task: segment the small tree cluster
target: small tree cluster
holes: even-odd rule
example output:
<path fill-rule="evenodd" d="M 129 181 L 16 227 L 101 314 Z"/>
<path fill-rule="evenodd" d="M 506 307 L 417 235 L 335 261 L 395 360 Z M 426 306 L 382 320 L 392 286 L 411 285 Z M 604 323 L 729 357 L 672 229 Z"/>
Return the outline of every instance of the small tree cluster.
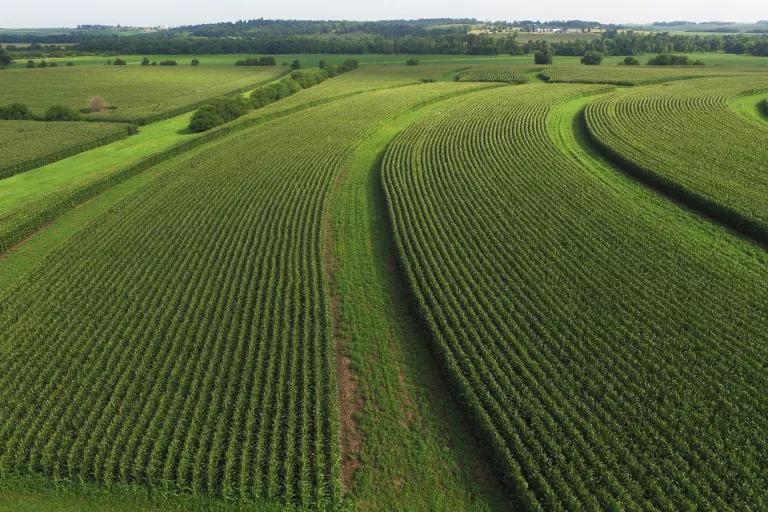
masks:
<path fill-rule="evenodd" d="M 6 106 L 0 107 L 0 120 L 25 120 L 34 119 L 29 109 L 25 104 L 19 103 L 15 103 Z"/>
<path fill-rule="evenodd" d="M 638 59 L 632 56 L 627 56 L 623 61 L 624 66 L 625 65 L 639 65 L 640 63 Z"/>
<path fill-rule="evenodd" d="M 3 48 L 0 48 L 0 67 L 5 67 L 9 65 L 12 61 L 11 55 Z"/>
<path fill-rule="evenodd" d="M 47 109 L 45 114 L 44 119 L 50 121 L 74 121 L 80 119 L 80 114 L 76 111 L 68 107 L 60 105 L 54 105 Z"/>
<path fill-rule="evenodd" d="M 177 66 L 178 64 L 176 60 L 172 60 L 168 59 L 170 60 L 164 60 L 159 62 L 159 65 L 162 66 Z"/>
<path fill-rule="evenodd" d="M 141 60 L 141 65 L 144 66 L 149 66 L 150 64 L 150 59 L 147 57 L 143 57 L 142 62 Z"/>
<path fill-rule="evenodd" d="M 675 66 L 679 66 L 690 65 L 688 57 L 684 55 L 663 54 L 659 54 L 647 61 L 647 65 L 659 66 L 666 65 Z"/>
<path fill-rule="evenodd" d="M 275 58 L 271 56 L 265 56 L 257 58 L 248 58 L 236 61 L 235 66 L 275 66 L 276 62 Z"/>
<path fill-rule="evenodd" d="M 191 60 L 190 65 L 194 67 L 195 66 L 199 66 L 200 62 L 197 58 Z"/>
<path fill-rule="evenodd" d="M 193 115 L 189 125 L 190 132 L 201 132 L 235 119 L 246 113 L 249 107 L 248 103 L 245 99 L 238 95 L 238 96 L 219 98 L 212 100 L 198 109 Z"/>
<path fill-rule="evenodd" d="M 406 65 L 410 66 L 414 66 L 419 65 L 419 61 L 416 59 L 413 58 L 406 60 Z"/>
<path fill-rule="evenodd" d="M 595 51 L 587 51 L 581 58 L 581 63 L 584 65 L 599 65 L 602 63 L 603 57 L 602 53 Z"/>
<path fill-rule="evenodd" d="M 552 64 L 554 55 L 554 51 L 549 43 L 543 43 L 539 48 L 534 54 L 534 63 L 538 65 L 548 65 Z"/>
<path fill-rule="evenodd" d="M 115 65 L 119 66 L 123 66 L 127 65 L 127 62 L 121 58 L 116 58 L 113 62 L 112 64 Z"/>

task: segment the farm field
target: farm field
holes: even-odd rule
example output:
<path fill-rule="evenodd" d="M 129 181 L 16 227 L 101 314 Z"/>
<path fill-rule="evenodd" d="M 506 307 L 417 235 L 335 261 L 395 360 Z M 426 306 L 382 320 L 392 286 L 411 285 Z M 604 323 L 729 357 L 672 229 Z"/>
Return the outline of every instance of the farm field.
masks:
<path fill-rule="evenodd" d="M 747 93 L 756 106 L 761 99 L 768 97 L 768 80 L 764 77 L 723 79 L 702 79 L 667 84 L 662 87 L 639 88 L 615 95 L 608 95 L 589 105 L 585 111 L 586 127 L 603 148 L 617 159 L 627 162 L 663 187 L 739 229 L 753 234 L 764 242 L 768 242 L 768 149 L 764 142 L 768 136 L 768 124 L 752 121 L 731 108 L 728 100 Z"/>
<path fill-rule="evenodd" d="M 41 114 L 50 106 L 62 105 L 75 109 L 87 108 L 92 97 L 101 96 L 111 108 L 105 111 L 84 114 L 89 120 L 145 122 L 182 113 L 204 100 L 229 93 L 254 88 L 259 84 L 273 79 L 286 72 L 283 67 L 274 67 L 215 69 L 185 66 L 172 67 L 154 66 L 103 66 L 63 67 L 39 69 L 8 69 L 2 74 L 3 86 L 0 90 L 0 105 L 15 103 L 25 103 L 34 113 Z"/>
<path fill-rule="evenodd" d="M 129 126 L 115 123 L 12 121 L 0 121 L 0 179 L 41 166 L 53 161 L 126 137 L 130 134 Z"/>
<path fill-rule="evenodd" d="M 384 512 L 456 511 L 761 509 L 768 505 L 764 456 L 767 446 L 768 253 L 756 230 L 764 221 L 768 78 L 758 59 L 706 54 L 707 66 L 661 67 L 616 65 L 620 57 L 607 57 L 601 66 L 580 66 L 577 58 L 555 57 L 555 66 L 535 66 L 532 56 L 418 56 L 419 65 L 405 65 L 406 55 L 278 55 L 278 63 L 300 60 L 303 68 L 357 58 L 360 66 L 311 86 L 280 93 L 255 108 L 249 97 L 289 71 L 286 67 L 233 67 L 234 55 L 201 55 L 199 68 L 186 65 L 193 56 L 177 56 L 179 68 L 143 68 L 132 55 L 126 67 L 103 66 L 103 57 L 74 57 L 75 67 L 0 70 L 15 86 L 0 90 L 0 105 L 21 100 L 40 113 L 50 101 L 83 107 L 88 78 L 116 91 L 134 87 L 113 110 L 87 115 L 88 122 L 0 121 L 0 127 L 29 126 L 31 136 L 8 136 L 6 160 L 82 142 L 82 151 L 0 178 L 0 511 L 199 510 Z M 247 104 L 247 109 L 196 134 L 187 127 L 209 99 Z M 98 136 L 136 125 L 138 133 L 91 148 Z"/>

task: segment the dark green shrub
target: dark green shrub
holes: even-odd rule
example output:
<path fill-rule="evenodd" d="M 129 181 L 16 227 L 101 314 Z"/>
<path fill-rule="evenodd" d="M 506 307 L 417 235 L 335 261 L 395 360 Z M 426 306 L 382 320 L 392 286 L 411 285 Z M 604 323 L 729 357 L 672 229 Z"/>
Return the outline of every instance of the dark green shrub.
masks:
<path fill-rule="evenodd" d="M 358 68 L 359 64 L 357 60 L 352 58 L 349 58 L 344 61 L 341 66 L 339 70 L 340 73 L 351 71 Z"/>
<path fill-rule="evenodd" d="M 67 67 L 73 67 L 75 65 L 74 62 L 70 61 L 69 60 L 66 64 Z"/>
<path fill-rule="evenodd" d="M 257 58 L 249 58 L 236 61 L 235 66 L 275 66 L 276 62 L 275 58 L 270 56 L 264 56 Z"/>
<path fill-rule="evenodd" d="M 45 68 L 49 66 L 45 60 L 41 60 L 39 64 L 36 66 L 39 68 Z"/>
<path fill-rule="evenodd" d="M 248 102 L 239 95 L 237 96 L 219 98 L 212 100 L 198 109 L 193 115 L 190 121 L 189 128 L 191 132 L 201 132 L 235 119 L 246 113 L 249 107 Z"/>
<path fill-rule="evenodd" d="M 406 60 L 406 65 L 410 66 L 414 66 L 419 65 L 419 61 L 416 59 L 413 58 Z"/>
<path fill-rule="evenodd" d="M 12 61 L 12 59 L 10 55 L 4 48 L 0 47 L 0 67 L 4 67 L 9 65 Z"/>
<path fill-rule="evenodd" d="M 623 64 L 628 65 L 639 65 L 640 63 L 638 59 L 632 56 L 628 56 L 623 60 Z"/>
<path fill-rule="evenodd" d="M 200 62 L 198 59 L 192 59 L 190 65 L 193 66 L 199 66 Z"/>
<path fill-rule="evenodd" d="M 35 62 L 32 60 L 28 60 L 26 66 L 28 68 L 35 68 L 36 66 Z"/>
<path fill-rule="evenodd" d="M 148 57 L 144 57 L 141 62 L 141 65 L 144 66 L 148 66 L 150 65 L 150 61 Z"/>
<path fill-rule="evenodd" d="M 550 46 L 545 46 L 534 53 L 534 63 L 538 65 L 547 65 L 552 64 L 554 55 L 554 53 Z"/>
<path fill-rule="evenodd" d="M 688 57 L 684 55 L 659 54 L 647 61 L 647 65 L 659 66 L 666 65 L 678 66 L 689 65 Z"/>
<path fill-rule="evenodd" d="M 161 66 L 177 66 L 178 64 L 176 60 L 162 60 L 164 61 L 160 61 L 159 64 Z"/>
<path fill-rule="evenodd" d="M 76 111 L 68 107 L 60 105 L 54 105 L 47 109 L 45 115 L 45 120 L 52 121 L 72 121 L 80 119 L 80 114 Z"/>
<path fill-rule="evenodd" d="M 48 67 L 58 67 L 58 63 L 54 61 L 48 64 Z"/>
<path fill-rule="evenodd" d="M 306 89 L 325 81 L 329 76 L 326 70 L 317 68 L 312 69 L 302 70 L 292 72 L 290 77 L 300 84 L 302 88 Z"/>
<path fill-rule="evenodd" d="M 157 66 L 158 64 L 156 61 L 152 61 L 151 64 L 151 66 Z"/>
<path fill-rule="evenodd" d="M 584 65 L 599 65 L 602 63 L 603 57 L 602 53 L 595 51 L 587 51 L 581 58 L 581 63 Z"/>
<path fill-rule="evenodd" d="M 127 65 L 127 62 L 121 58 L 117 58 L 113 61 L 113 65 L 116 65 L 123 66 Z"/>
<path fill-rule="evenodd" d="M 695 66 L 701 66 L 705 65 L 705 62 L 702 60 L 697 60 L 693 62 L 694 67 Z"/>
<path fill-rule="evenodd" d="M 423 83 L 433 83 L 437 81 L 435 78 L 427 77 L 419 80 Z M 458 81 L 458 76 L 456 78 Z"/>
<path fill-rule="evenodd" d="M 291 68 L 295 70 L 297 70 L 301 69 L 301 64 L 299 60 L 294 60 L 291 65 Z"/>
<path fill-rule="evenodd" d="M 0 119 L 5 120 L 25 120 L 32 119 L 33 117 L 27 106 L 20 103 L 15 103 L 7 106 L 0 107 Z"/>

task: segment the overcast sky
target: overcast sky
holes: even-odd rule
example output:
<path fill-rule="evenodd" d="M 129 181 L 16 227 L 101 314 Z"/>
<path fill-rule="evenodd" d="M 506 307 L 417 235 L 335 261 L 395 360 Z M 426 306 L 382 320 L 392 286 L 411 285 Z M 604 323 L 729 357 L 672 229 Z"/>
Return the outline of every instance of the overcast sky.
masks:
<path fill-rule="evenodd" d="M 768 18 L 768 10 L 765 0 L 734 0 L 723 2 L 699 0 L 648 0 L 629 2 L 618 0 L 542 0 L 518 2 L 507 0 L 291 0 L 65 0 L 10 0 L 5 2 L 0 17 L 0 27 L 68 27 L 80 24 L 115 24 L 145 26 L 190 24 L 258 18 L 307 19 L 342 19 L 361 20 L 460 17 L 500 20 L 539 19 L 580 19 L 619 23 L 679 20 L 707 21 L 715 20 L 752 22 Z"/>

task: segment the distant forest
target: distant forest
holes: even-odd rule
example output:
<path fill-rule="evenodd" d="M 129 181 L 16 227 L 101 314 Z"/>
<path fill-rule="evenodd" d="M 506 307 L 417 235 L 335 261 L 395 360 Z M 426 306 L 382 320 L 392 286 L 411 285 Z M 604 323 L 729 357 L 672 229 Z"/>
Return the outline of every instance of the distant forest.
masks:
<path fill-rule="evenodd" d="M 606 55 L 633 55 L 647 53 L 723 52 L 737 54 L 768 55 L 768 35 L 724 34 L 696 35 L 660 32 L 638 32 L 596 22 L 575 20 L 542 22 L 526 21 L 485 23 L 472 19 L 391 20 L 370 22 L 338 21 L 257 20 L 176 27 L 172 29 L 128 35 L 120 35 L 104 30 L 74 30 L 67 34 L 43 35 L 13 33 L 0 35 L 1 43 L 34 43 L 34 47 L 28 50 L 42 49 L 42 45 L 76 44 L 66 50 L 90 53 L 136 54 L 207 54 L 240 53 L 283 54 L 289 53 L 386 54 L 465 54 L 474 55 L 525 54 L 535 52 L 543 46 L 550 46 L 556 55 L 580 56 L 589 51 L 596 51 Z M 520 35 L 509 31 L 513 26 L 533 29 L 560 28 L 575 30 L 601 29 L 602 37 L 591 40 L 579 39 L 549 43 L 538 40 L 535 34 Z M 488 33 L 472 33 L 471 28 L 479 24 L 485 26 Z"/>

